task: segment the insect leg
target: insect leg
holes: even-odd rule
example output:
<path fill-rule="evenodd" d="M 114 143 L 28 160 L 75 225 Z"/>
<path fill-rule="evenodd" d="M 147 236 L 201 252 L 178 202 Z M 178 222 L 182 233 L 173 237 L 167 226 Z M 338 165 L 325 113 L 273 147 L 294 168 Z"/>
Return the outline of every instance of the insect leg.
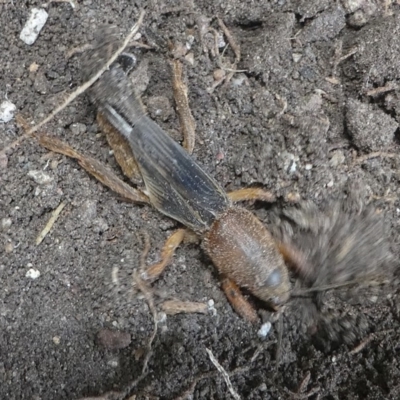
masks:
<path fill-rule="evenodd" d="M 307 259 L 306 254 L 292 244 L 287 243 L 283 242 L 277 242 L 278 249 L 282 256 L 287 266 L 293 271 L 297 274 L 303 279 L 308 278 L 312 273 L 312 267 Z"/>
<path fill-rule="evenodd" d="M 181 244 L 185 237 L 185 235 L 188 231 L 184 228 L 180 228 L 170 235 L 166 241 L 161 252 L 161 261 L 148 267 L 144 273 L 144 277 L 146 280 L 153 281 L 157 279 L 165 269 L 171 261 L 177 247 Z"/>
<path fill-rule="evenodd" d="M 236 202 L 250 200 L 258 200 L 262 201 L 271 202 L 275 201 L 275 196 L 270 192 L 264 190 L 260 188 L 245 188 L 237 190 L 232 192 L 228 193 L 228 196 L 231 201 Z"/>
<path fill-rule="evenodd" d="M 138 189 L 135 189 L 124 182 L 114 174 L 111 170 L 95 159 L 91 157 L 85 156 L 74 149 L 66 143 L 54 137 L 43 135 L 39 135 L 37 139 L 40 145 L 54 152 L 59 153 L 78 160 L 79 163 L 86 171 L 112 190 L 127 200 L 137 203 L 149 203 L 148 197 Z"/>
<path fill-rule="evenodd" d="M 252 323 L 256 323 L 259 322 L 259 318 L 255 310 L 251 304 L 247 300 L 243 295 L 238 287 L 235 282 L 228 278 L 223 278 L 221 286 L 224 291 L 226 296 L 234 309 L 241 317 Z"/>
<path fill-rule="evenodd" d="M 125 176 L 126 176 L 135 184 L 141 184 L 143 181 L 138 165 L 135 159 L 130 146 L 128 142 L 107 120 L 100 112 L 97 115 L 97 123 L 101 130 L 106 136 L 107 141 L 113 151 L 116 160 Z"/>

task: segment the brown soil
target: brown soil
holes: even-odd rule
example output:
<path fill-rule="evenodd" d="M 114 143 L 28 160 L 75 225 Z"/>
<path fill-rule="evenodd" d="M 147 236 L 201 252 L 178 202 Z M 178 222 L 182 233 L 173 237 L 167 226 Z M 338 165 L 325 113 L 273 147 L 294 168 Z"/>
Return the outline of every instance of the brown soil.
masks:
<path fill-rule="evenodd" d="M 81 169 L 74 160 L 48 152 L 30 138 L 0 157 L 0 399 L 74 399 L 105 394 L 112 391 L 143 398 L 231 399 L 226 383 L 209 358 L 207 347 L 231 376 L 232 385 L 242 399 L 320 398 L 329 399 L 398 399 L 400 395 L 399 342 L 400 311 L 397 285 L 384 288 L 371 306 L 354 306 L 353 312 L 365 315 L 369 322 L 368 332 L 353 343 L 328 345 L 316 335 L 305 334 L 290 303 L 283 315 L 283 336 L 279 363 L 275 361 L 279 327 L 276 322 L 265 340 L 258 338 L 258 328 L 237 317 L 219 287 L 218 275 L 198 244 L 187 244 L 179 248 L 172 265 L 154 285 L 156 308 L 164 298 L 203 302 L 213 299 L 217 313 L 168 316 L 160 322 L 145 376 L 134 387 L 131 383 L 141 376 L 147 345 L 154 328 L 153 316 L 144 297 L 132 291 L 132 271 L 139 265 L 142 248 L 141 232 L 148 232 L 152 245 L 148 262 L 156 261 L 163 241 L 179 225 L 149 207 L 127 204 Z M 321 0 L 295 1 L 273 1 L 205 0 L 194 5 L 189 1 L 104 1 L 82 0 L 74 10 L 68 2 L 51 2 L 47 10 L 50 17 L 34 45 L 26 46 L 18 37 L 32 7 L 42 2 L 3 1 L 0 5 L 0 84 L 1 102 L 7 97 L 28 121 L 38 122 L 81 83 L 80 53 L 68 57 L 68 52 L 90 42 L 98 25 L 114 24 L 125 34 L 138 16 L 140 6 L 147 10 L 141 39 L 155 37 L 162 49 L 138 52 L 139 58 L 148 62 L 148 84 L 142 99 L 158 123 L 179 139 L 179 120 L 174 110 L 170 69 L 164 49 L 167 39 L 190 47 L 194 63 L 185 62 L 190 104 L 198 128 L 194 158 L 228 190 L 254 185 L 269 189 L 278 197 L 277 205 L 247 205 L 263 221 L 269 221 L 271 208 L 285 204 L 293 195 L 319 204 L 330 198 L 342 198 L 355 187 L 384 214 L 394 256 L 398 257 L 400 159 L 392 154 L 399 152 L 400 92 L 400 5 L 370 0 L 332 2 Z M 48 134 L 59 136 L 76 148 L 119 171 L 103 135 L 95 123 L 95 110 L 85 95 L 80 97 L 42 130 Z M 208 25 L 223 34 L 215 17 L 221 17 L 241 47 L 241 60 L 230 82 L 209 93 L 218 66 L 212 33 L 205 33 Z M 24 133 L 14 121 L 0 125 L 0 143 L 5 147 Z M 60 201 L 67 203 L 52 230 L 39 246 L 34 242 Z M 228 69 L 236 57 L 229 46 L 220 61 Z M 25 276 L 31 267 L 41 272 L 37 280 Z M 380 151 L 380 156 L 358 159 Z M 109 330 L 122 332 L 116 338 Z M 365 348 L 355 348 L 365 340 Z"/>

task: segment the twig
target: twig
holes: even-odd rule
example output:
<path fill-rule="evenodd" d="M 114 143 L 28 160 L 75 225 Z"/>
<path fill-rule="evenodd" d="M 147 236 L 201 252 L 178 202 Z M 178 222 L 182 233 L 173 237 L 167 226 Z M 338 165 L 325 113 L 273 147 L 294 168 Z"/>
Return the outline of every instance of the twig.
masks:
<path fill-rule="evenodd" d="M 384 86 L 376 88 L 374 88 L 365 92 L 366 95 L 369 96 L 373 96 L 380 95 L 380 94 L 395 90 L 397 89 L 397 87 L 393 82 L 389 82 Z"/>
<path fill-rule="evenodd" d="M 41 231 L 36 240 L 36 245 L 38 245 L 43 241 L 45 237 L 49 232 L 58 218 L 59 216 L 66 204 L 66 202 L 61 202 L 57 208 L 53 211 L 50 218 L 42 231 Z"/>
<path fill-rule="evenodd" d="M 239 395 L 235 390 L 230 380 L 230 378 L 228 374 L 225 370 L 220 364 L 213 354 L 212 351 L 207 348 L 206 347 L 206 351 L 211 361 L 217 369 L 224 379 L 229 391 L 235 400 L 241 400 L 240 396 Z"/>
<path fill-rule="evenodd" d="M 224 33 L 235 55 L 235 66 L 240 61 L 241 57 L 241 52 L 240 47 L 236 42 L 229 30 L 226 26 L 222 20 L 223 19 L 218 18 L 218 23 L 220 27 Z"/>
<path fill-rule="evenodd" d="M 389 330 L 384 330 L 376 333 L 372 333 L 369 335 L 363 340 L 354 348 L 349 352 L 350 355 L 354 355 L 360 352 L 372 341 L 379 335 L 386 334 L 390 333 L 394 331 L 393 329 L 387 329 Z"/>
<path fill-rule="evenodd" d="M 196 124 L 190 109 L 188 97 L 188 89 L 182 78 L 183 72 L 182 63 L 178 60 L 173 60 L 171 64 L 172 66 L 173 90 L 176 107 L 181 125 L 181 129 L 184 137 L 183 144 L 184 148 L 191 154 L 193 151 L 195 143 L 195 134 Z"/>
<path fill-rule="evenodd" d="M 220 371 L 209 371 L 211 372 L 202 373 L 195 377 L 194 381 L 190 385 L 186 390 L 173 400 L 184 400 L 190 397 L 193 393 L 198 382 L 204 379 L 207 379 L 217 377 Z M 227 374 L 231 377 L 241 373 L 244 373 L 250 370 L 252 363 L 257 359 L 259 355 L 268 345 L 273 342 L 267 342 L 258 346 L 256 350 L 250 360 L 248 364 L 237 368 Z"/>
<path fill-rule="evenodd" d="M 174 315 L 182 313 L 196 313 L 207 314 L 209 308 L 206 303 L 196 302 L 185 301 L 173 300 L 164 301 L 161 305 L 161 309 L 168 315 Z"/>
<path fill-rule="evenodd" d="M 394 153 L 389 153 L 378 151 L 377 152 L 373 152 L 359 157 L 354 160 L 353 165 L 361 164 L 370 159 L 378 157 L 389 158 L 394 158 L 398 156 L 398 154 Z"/>

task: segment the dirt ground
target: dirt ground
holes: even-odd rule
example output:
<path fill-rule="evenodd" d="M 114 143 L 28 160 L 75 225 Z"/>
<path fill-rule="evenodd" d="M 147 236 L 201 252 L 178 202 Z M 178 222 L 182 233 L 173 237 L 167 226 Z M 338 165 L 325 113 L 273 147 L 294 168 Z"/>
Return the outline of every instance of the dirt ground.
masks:
<path fill-rule="evenodd" d="M 179 225 L 149 207 L 126 203 L 80 168 L 76 161 L 44 150 L 31 138 L 0 155 L 0 399 L 77 399 L 93 396 L 139 399 L 220 399 L 233 398 L 221 373 L 211 363 L 208 348 L 230 376 L 233 390 L 243 399 L 400 399 L 400 309 L 398 285 L 383 288 L 372 305 L 354 307 L 353 313 L 363 313 L 369 322 L 367 331 L 353 343 L 327 344 L 316 335 L 304 334 L 297 314 L 289 304 L 282 315 L 283 333 L 280 358 L 276 361 L 279 324 L 271 313 L 262 315 L 273 322 L 271 331 L 264 340 L 258 336 L 258 327 L 245 322 L 233 311 L 220 288 L 217 273 L 197 243 L 180 246 L 171 266 L 153 286 L 159 321 L 145 375 L 142 371 L 155 323 L 145 297 L 132 289 L 133 270 L 139 266 L 143 246 L 141 232 L 148 232 L 152 245 L 147 263 L 157 261 L 163 241 Z M 328 199 L 345 197 L 355 186 L 384 215 L 393 253 L 398 259 L 400 196 L 399 124 L 400 120 L 400 5 L 396 2 L 366 0 L 350 1 L 237 1 L 130 1 L 88 0 L 69 2 L 52 1 L 47 6 L 49 17 L 35 44 L 28 46 L 18 38 L 32 7 L 44 5 L 40 1 L 1 1 L 0 6 L 0 103 L 6 98 L 16 105 L 17 113 L 36 124 L 81 83 L 81 47 L 91 42 L 97 26 L 113 23 L 125 35 L 136 20 L 141 6 L 147 10 L 140 40 L 147 44 L 152 37 L 164 45 L 158 50 L 134 50 L 148 64 L 143 73 L 143 99 L 151 116 L 179 141 L 181 132 L 174 107 L 170 68 L 164 46 L 168 40 L 181 45 L 191 109 L 198 128 L 194 157 L 227 190 L 258 185 L 272 191 L 278 199 L 275 205 L 259 203 L 245 205 L 266 223 L 272 208 L 299 198 L 320 204 Z M 97 128 L 93 106 L 84 94 L 42 129 L 120 172 L 103 135 Z M 214 303 L 215 310 L 204 314 L 162 315 L 159 302 L 170 299 Z M 24 134 L 14 120 L 0 124 L 0 151 Z M 241 61 L 234 67 L 234 55 L 215 17 L 221 17 L 241 47 Z M 66 205 L 51 231 L 39 246 L 34 243 L 53 211 L 63 201 Z M 233 69 L 237 70 L 230 80 L 209 91 L 223 69 Z M 118 333 L 114 339 L 107 336 L 110 330 Z M 41 272 L 36 280 L 29 273 Z"/>

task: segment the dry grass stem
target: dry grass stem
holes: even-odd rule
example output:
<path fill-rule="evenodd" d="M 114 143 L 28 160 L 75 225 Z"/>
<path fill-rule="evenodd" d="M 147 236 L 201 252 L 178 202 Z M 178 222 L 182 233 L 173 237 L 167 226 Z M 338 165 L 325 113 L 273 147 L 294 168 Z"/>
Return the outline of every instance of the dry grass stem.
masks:
<path fill-rule="evenodd" d="M 226 384 L 230 393 L 235 400 L 240 400 L 241 398 L 234 388 L 233 387 L 232 383 L 231 383 L 229 375 L 225 370 L 220 364 L 213 354 L 212 351 L 207 348 L 206 347 L 206 351 L 211 361 L 222 376 L 225 381 Z"/>
<path fill-rule="evenodd" d="M 60 214 L 64 208 L 66 204 L 66 202 L 61 202 L 57 208 L 52 212 L 51 216 L 43 230 L 41 231 L 36 240 L 36 245 L 39 245 L 44 239 L 48 233 L 49 233 Z"/>

